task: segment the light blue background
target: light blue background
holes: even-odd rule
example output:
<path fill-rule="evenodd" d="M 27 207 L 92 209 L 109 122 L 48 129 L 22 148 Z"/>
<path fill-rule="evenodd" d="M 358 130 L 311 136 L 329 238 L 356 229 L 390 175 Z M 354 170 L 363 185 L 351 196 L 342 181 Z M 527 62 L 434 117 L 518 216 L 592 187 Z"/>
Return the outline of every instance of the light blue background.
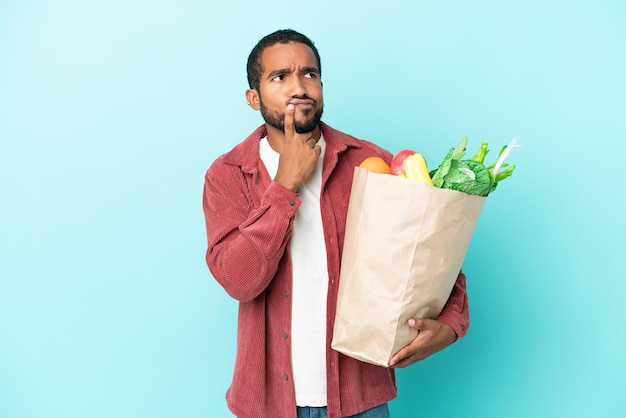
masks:
<path fill-rule="evenodd" d="M 625 413 L 626 362 L 621 334 L 624 324 L 624 186 L 626 66 L 625 6 L 620 1 L 408 1 L 230 2 L 119 0 L 2 1 L 0 5 L 0 412 L 2 418 L 192 418 L 229 416 L 224 401 L 234 362 L 236 305 L 213 280 L 204 264 L 205 238 L 201 199 L 204 172 L 215 157 L 231 148 L 262 122 L 245 104 L 245 58 L 258 39 L 277 28 L 292 27 L 310 36 L 321 51 L 326 102 L 325 121 L 339 129 L 379 143 L 394 152 L 406 147 L 421 151 L 430 161 L 438 160 L 466 134 L 474 148 L 484 139 L 492 143 L 492 155 L 515 135 L 524 146 L 510 156 L 518 171 L 488 199 L 466 259 L 472 323 L 468 336 L 442 353 L 398 373 L 399 397 L 390 405 L 393 417 L 619 417 Z"/>

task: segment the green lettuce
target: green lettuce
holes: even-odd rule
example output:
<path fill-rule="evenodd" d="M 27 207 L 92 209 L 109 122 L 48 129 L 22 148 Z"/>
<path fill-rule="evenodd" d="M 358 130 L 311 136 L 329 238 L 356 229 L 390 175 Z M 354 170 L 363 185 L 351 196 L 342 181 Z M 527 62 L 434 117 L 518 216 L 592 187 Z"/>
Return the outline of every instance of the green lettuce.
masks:
<path fill-rule="evenodd" d="M 483 162 L 488 152 L 488 143 L 483 141 L 479 150 L 472 158 L 462 159 L 465 155 L 467 143 L 467 137 L 463 137 L 460 143 L 449 151 L 437 169 L 430 172 L 434 187 L 454 190 L 478 196 L 486 196 L 495 190 L 498 182 L 511 176 L 515 167 L 504 163 L 505 159 L 513 148 L 517 147 L 515 138 L 509 145 L 502 148 L 496 162 L 486 167 Z M 505 169 L 500 171 L 501 167 Z"/>

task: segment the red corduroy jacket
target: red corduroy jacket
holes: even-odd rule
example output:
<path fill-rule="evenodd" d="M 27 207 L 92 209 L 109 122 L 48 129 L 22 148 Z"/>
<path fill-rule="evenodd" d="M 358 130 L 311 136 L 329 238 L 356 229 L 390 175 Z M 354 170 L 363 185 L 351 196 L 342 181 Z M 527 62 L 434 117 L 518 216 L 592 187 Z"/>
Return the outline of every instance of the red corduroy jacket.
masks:
<path fill-rule="evenodd" d="M 264 124 L 232 150 L 218 158 L 206 172 L 203 203 L 208 241 L 206 261 L 213 276 L 224 288 L 228 294 L 239 301 L 236 362 L 232 382 L 226 396 L 229 409 L 239 418 L 296 418 L 294 385 L 292 381 L 290 333 L 291 327 L 291 288 L 292 282 L 288 245 L 295 214 L 301 202 L 296 194 L 270 179 L 259 157 L 259 141 L 267 134 Z M 331 349 L 341 258 L 348 205 L 354 168 L 366 157 L 377 155 L 389 162 L 392 156 L 389 152 L 370 142 L 358 139 L 319 123 L 327 145 L 323 165 L 321 208 L 327 251 L 329 278 L 327 304 L 327 402 L 329 418 L 337 418 L 353 415 L 393 399 L 397 395 L 394 370 L 361 362 L 343 355 Z M 452 327 L 459 338 L 465 335 L 469 326 L 469 314 L 464 274 L 460 273 L 451 295 L 439 319 Z"/>

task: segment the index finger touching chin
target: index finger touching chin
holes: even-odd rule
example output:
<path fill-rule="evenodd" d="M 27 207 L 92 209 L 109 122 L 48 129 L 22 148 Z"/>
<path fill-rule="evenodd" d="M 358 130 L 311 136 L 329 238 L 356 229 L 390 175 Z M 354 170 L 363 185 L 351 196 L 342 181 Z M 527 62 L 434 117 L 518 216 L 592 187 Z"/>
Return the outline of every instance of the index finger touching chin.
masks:
<path fill-rule="evenodd" d="M 284 123 L 284 129 L 285 133 L 293 133 L 295 130 L 294 123 L 295 125 L 295 106 L 292 104 L 288 104 L 285 112 Z"/>

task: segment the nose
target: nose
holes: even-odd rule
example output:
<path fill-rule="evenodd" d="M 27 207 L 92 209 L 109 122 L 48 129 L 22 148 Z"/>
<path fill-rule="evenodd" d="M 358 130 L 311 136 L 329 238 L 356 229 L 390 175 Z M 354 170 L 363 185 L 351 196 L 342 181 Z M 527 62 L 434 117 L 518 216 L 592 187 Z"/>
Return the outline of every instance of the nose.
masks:
<path fill-rule="evenodd" d="M 292 80 L 293 80 L 292 85 L 292 96 L 301 96 L 305 95 L 306 91 L 306 89 L 304 81 L 302 77 L 293 77 Z"/>

